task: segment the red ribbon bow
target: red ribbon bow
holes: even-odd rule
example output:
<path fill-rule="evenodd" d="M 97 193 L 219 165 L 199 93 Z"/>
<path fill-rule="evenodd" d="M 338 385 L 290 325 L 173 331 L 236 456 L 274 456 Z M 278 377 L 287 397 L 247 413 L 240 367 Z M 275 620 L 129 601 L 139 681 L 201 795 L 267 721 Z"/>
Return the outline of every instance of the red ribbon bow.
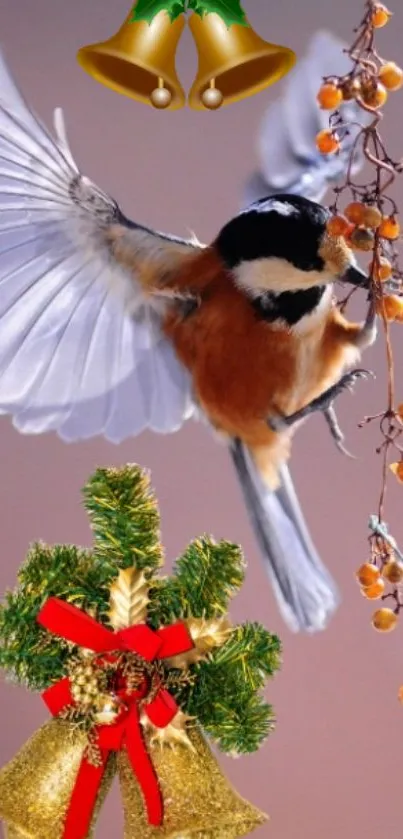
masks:
<path fill-rule="evenodd" d="M 126 749 L 135 775 L 141 787 L 145 801 L 149 825 L 161 826 L 163 819 L 163 803 L 158 779 L 148 754 L 142 735 L 138 706 L 139 699 L 144 699 L 147 689 L 145 685 L 138 690 L 129 694 L 123 691 L 127 712 L 110 725 L 97 725 L 96 729 L 102 761 L 101 766 L 94 766 L 83 757 L 71 798 L 62 839 L 85 839 L 88 833 L 97 796 L 110 752 Z M 110 630 L 76 607 L 52 596 L 46 601 L 36 620 L 49 631 L 75 644 L 101 654 L 123 651 L 135 652 L 149 662 L 177 655 L 192 649 L 194 645 L 186 626 L 181 622 L 154 631 L 145 624 L 138 624 L 116 632 Z M 175 699 L 161 686 L 155 698 L 143 707 L 153 725 L 164 728 L 171 722 L 178 710 Z M 42 696 L 52 715 L 56 716 L 64 707 L 75 704 L 70 689 L 70 678 L 64 678 L 43 692 Z"/>

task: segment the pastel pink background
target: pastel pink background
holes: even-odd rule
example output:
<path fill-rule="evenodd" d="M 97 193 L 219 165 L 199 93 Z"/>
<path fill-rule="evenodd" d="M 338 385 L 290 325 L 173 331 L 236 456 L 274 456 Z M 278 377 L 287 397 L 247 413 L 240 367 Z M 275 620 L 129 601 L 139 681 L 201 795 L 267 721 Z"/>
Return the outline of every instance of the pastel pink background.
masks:
<path fill-rule="evenodd" d="M 338 409 L 350 447 L 360 457 L 354 462 L 337 454 L 321 418 L 313 418 L 299 433 L 293 455 L 293 472 L 315 540 L 341 587 L 344 602 L 327 633 L 311 638 L 291 636 L 280 619 L 259 558 L 226 451 L 215 443 L 203 427 L 192 423 L 177 435 L 166 438 L 145 434 L 116 448 L 100 439 L 68 447 L 53 436 L 26 439 L 15 432 L 7 418 L 0 421 L 0 525 L 1 543 L 0 592 L 14 585 L 17 571 L 31 540 L 90 542 L 89 528 L 80 504 L 80 489 L 94 467 L 135 461 L 150 468 L 160 502 L 168 566 L 190 539 L 206 531 L 242 543 L 249 563 L 247 582 L 231 609 L 234 620 L 257 619 L 282 636 L 284 647 L 284 667 L 266 691 L 279 717 L 276 731 L 259 754 L 236 761 L 222 759 L 223 767 L 241 793 L 271 814 L 271 822 L 254 835 L 275 839 L 332 839 L 399 835 L 402 823 L 403 713 L 396 695 L 403 678 L 403 626 L 390 636 L 377 635 L 370 626 L 371 606 L 363 600 L 354 580 L 354 570 L 366 559 L 367 518 L 375 510 L 380 486 L 380 463 L 374 451 L 378 438 L 376 427 L 358 431 L 357 424 L 363 415 L 380 410 L 385 403 L 384 343 L 381 335 L 376 348 L 367 354 L 366 363 L 377 371 L 377 383 L 358 384 L 355 397 L 343 396 Z M 203 240 L 210 240 L 224 222 L 238 208 L 241 185 L 255 163 L 255 135 L 266 104 L 280 92 L 278 87 L 216 113 L 160 113 L 110 92 L 87 77 L 76 64 L 75 53 L 80 45 L 112 35 L 128 12 L 129 0 L 3 0 L 0 15 L 0 42 L 29 103 L 49 122 L 54 105 L 64 106 L 72 149 L 83 171 L 116 197 L 125 211 L 138 221 L 184 235 L 190 227 Z M 313 31 L 324 26 L 347 39 L 361 14 L 362 0 L 315 0 L 274 2 L 245 0 L 245 8 L 254 27 L 265 39 L 289 45 L 301 55 Z M 7 761 L 47 716 L 40 699 L 5 683 L 1 687 L 1 762 Z M 384 130 L 393 154 L 402 153 L 403 94 L 392 94 Z M 401 38 L 403 11 L 397 2 L 393 23 L 378 36 L 383 55 L 403 62 Z M 116 790 L 102 812 L 97 837 L 122 836 L 122 822 Z M 190 35 L 186 32 L 179 48 L 178 69 L 187 86 L 196 72 L 196 55 Z M 401 515 L 402 491 L 392 480 L 388 497 L 388 516 L 402 542 Z M 397 381 L 401 385 L 402 334 L 396 328 Z"/>

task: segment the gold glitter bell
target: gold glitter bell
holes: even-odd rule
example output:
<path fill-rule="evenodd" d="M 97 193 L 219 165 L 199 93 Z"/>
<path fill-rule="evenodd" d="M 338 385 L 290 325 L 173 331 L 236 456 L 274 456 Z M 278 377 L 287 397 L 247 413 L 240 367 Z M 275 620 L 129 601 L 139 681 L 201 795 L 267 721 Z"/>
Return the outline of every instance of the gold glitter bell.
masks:
<path fill-rule="evenodd" d="M 118 753 L 117 760 L 125 818 L 124 839 L 208 839 L 235 839 L 246 836 L 253 830 L 267 821 L 267 816 L 237 794 L 223 774 L 206 741 L 198 729 L 190 726 L 187 733 L 193 749 L 181 744 L 163 746 L 147 732 L 145 736 L 148 751 L 159 780 L 164 799 L 164 822 L 162 827 L 154 828 L 147 823 L 140 791 L 124 752 Z"/>
<path fill-rule="evenodd" d="M 132 9 L 117 33 L 107 40 L 82 47 L 77 54 L 77 59 L 82 68 L 96 80 L 117 92 L 160 109 L 174 110 L 185 106 L 185 94 L 175 71 L 175 55 L 177 46 L 185 24 L 183 14 L 172 22 L 165 11 L 159 12 L 150 23 L 146 21 L 132 21 Z"/>
<path fill-rule="evenodd" d="M 199 56 L 199 63 L 197 76 L 189 94 L 188 103 L 192 109 L 216 109 L 257 93 L 281 79 L 293 66 L 296 60 L 295 53 L 289 48 L 269 43 L 260 38 L 250 25 L 233 24 L 229 28 L 217 13 L 208 13 L 202 17 L 194 12 L 189 19 L 189 26 L 195 41 Z"/>
<path fill-rule="evenodd" d="M 5 836 L 10 839 L 61 839 L 64 828 L 64 821 L 88 738 L 87 733 L 76 726 L 64 721 L 53 719 L 40 728 L 24 745 L 13 759 L 0 770 L 0 818 L 6 825 Z M 101 786 L 93 816 L 91 828 L 87 839 L 92 839 L 96 820 L 103 802 L 112 782 L 116 769 L 115 755 L 111 754 Z"/>
<path fill-rule="evenodd" d="M 117 770 L 119 776 L 125 816 L 124 839 L 234 839 L 245 836 L 267 820 L 267 816 L 239 796 L 227 781 L 201 733 L 195 727 L 189 727 L 187 734 L 192 744 L 161 745 L 151 732 L 146 730 L 144 736 L 146 746 L 160 784 L 164 805 L 164 820 L 162 826 L 154 827 L 148 823 L 143 797 L 126 752 L 111 753 L 100 789 L 87 839 L 93 839 L 97 816 Z M 54 719 L 37 731 L 10 762 L 0 772 L 0 818 L 6 826 L 6 839 L 62 839 L 66 815 L 80 765 L 87 743 L 87 733 L 70 722 Z"/>
<path fill-rule="evenodd" d="M 24 834 L 17 828 L 11 825 L 3 825 L 3 835 L 4 839 L 24 839 Z"/>

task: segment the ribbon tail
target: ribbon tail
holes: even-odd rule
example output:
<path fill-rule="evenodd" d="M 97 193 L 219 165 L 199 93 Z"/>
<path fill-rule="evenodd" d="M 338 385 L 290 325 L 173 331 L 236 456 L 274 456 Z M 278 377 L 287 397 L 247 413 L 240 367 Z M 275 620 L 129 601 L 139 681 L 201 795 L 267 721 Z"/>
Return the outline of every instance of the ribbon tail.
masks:
<path fill-rule="evenodd" d="M 66 817 L 64 830 L 62 839 L 86 839 L 90 830 L 93 813 L 107 764 L 109 753 L 105 750 L 101 750 L 102 763 L 98 766 L 90 764 L 84 756 L 82 761 L 77 776 Z"/>
<path fill-rule="evenodd" d="M 162 793 L 159 784 L 158 778 L 149 756 L 143 739 L 137 707 L 133 706 L 131 710 L 129 719 L 126 725 L 125 743 L 130 762 L 134 773 L 140 785 L 143 795 L 147 812 L 149 824 L 155 826 L 161 826 L 163 819 L 163 808 Z"/>

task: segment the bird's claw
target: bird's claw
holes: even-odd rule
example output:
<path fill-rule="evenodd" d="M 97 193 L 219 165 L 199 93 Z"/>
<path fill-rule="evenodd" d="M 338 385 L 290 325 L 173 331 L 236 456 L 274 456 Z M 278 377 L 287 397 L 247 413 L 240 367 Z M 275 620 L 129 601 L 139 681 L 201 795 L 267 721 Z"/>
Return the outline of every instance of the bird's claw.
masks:
<path fill-rule="evenodd" d="M 322 410 L 326 410 L 327 407 L 331 407 L 336 397 L 346 390 L 353 394 L 354 390 L 354 384 L 360 379 L 376 378 L 374 373 L 372 371 L 364 369 L 356 369 L 344 375 L 337 384 L 330 388 L 323 396 L 317 399 L 322 402 Z M 319 404 L 318 407 L 320 409 Z"/>
<path fill-rule="evenodd" d="M 344 446 L 341 441 L 335 441 L 337 447 L 340 452 L 346 456 L 351 459 L 357 459 L 355 455 L 353 454 L 347 449 Z"/>
<path fill-rule="evenodd" d="M 351 459 L 356 459 L 356 456 L 351 453 L 344 445 L 344 435 L 341 430 L 333 407 L 331 406 L 323 412 L 325 418 L 328 424 L 330 432 L 340 452 Z"/>
<path fill-rule="evenodd" d="M 375 374 L 371 371 L 364 369 L 356 369 L 345 375 L 334 385 L 310 403 L 306 410 L 309 408 L 324 412 L 332 408 L 335 399 L 345 391 L 354 392 L 354 384 L 360 379 L 375 378 Z"/>
<path fill-rule="evenodd" d="M 307 405 L 301 409 L 288 416 L 273 416 L 267 419 L 267 423 L 270 429 L 276 433 L 280 433 L 291 427 L 296 423 L 307 417 L 313 413 L 318 411 L 323 413 L 328 424 L 331 433 L 339 450 L 348 457 L 355 459 L 355 457 L 343 446 L 344 436 L 341 431 L 334 410 L 333 405 L 335 400 L 343 391 L 347 390 L 352 393 L 355 383 L 360 379 L 375 378 L 375 374 L 371 371 L 366 369 L 356 369 L 342 376 L 340 380 L 326 391 Z"/>

